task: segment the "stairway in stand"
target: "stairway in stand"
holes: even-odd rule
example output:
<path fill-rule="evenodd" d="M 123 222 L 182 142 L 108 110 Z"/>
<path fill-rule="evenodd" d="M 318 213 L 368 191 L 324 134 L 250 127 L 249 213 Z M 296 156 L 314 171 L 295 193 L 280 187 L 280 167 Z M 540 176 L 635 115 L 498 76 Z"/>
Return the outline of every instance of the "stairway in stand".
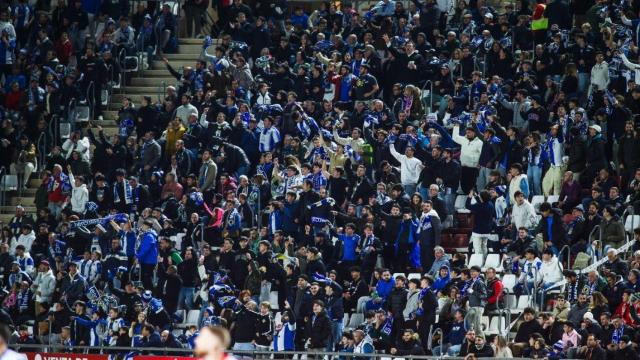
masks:
<path fill-rule="evenodd" d="M 122 98 L 130 97 L 136 107 L 140 106 L 143 96 L 150 96 L 154 102 L 158 101 L 158 96 L 162 91 L 162 84 L 163 80 L 168 85 L 176 85 L 177 81 L 168 71 L 163 61 L 152 60 L 148 70 L 143 71 L 142 76 L 135 73 L 128 86 L 124 86 L 120 89 L 114 89 L 109 105 L 103 109 L 103 121 L 95 121 L 95 125 L 101 125 L 105 134 L 109 136 L 117 133 L 118 129 L 116 124 L 118 110 L 122 105 Z M 20 194 L 16 191 L 11 191 L 6 194 L 6 206 L 0 206 L 0 222 L 8 224 L 14 214 L 16 205 L 22 205 L 35 219 L 36 211 L 34 202 L 36 190 L 42 183 L 35 171 L 29 182 L 27 189 Z M 186 66 L 194 66 L 200 55 L 202 47 L 203 39 L 187 38 L 181 38 L 179 42 L 178 54 L 164 54 L 174 69 L 178 70 Z"/>

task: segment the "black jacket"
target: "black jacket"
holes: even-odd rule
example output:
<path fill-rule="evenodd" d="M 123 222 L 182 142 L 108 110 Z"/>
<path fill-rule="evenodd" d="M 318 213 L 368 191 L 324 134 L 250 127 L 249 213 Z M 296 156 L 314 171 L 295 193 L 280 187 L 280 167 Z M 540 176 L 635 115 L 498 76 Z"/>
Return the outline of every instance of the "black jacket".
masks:
<path fill-rule="evenodd" d="M 551 241 L 555 247 L 559 249 L 566 244 L 567 240 L 566 235 L 566 230 L 562 218 L 559 214 L 554 211 L 551 216 L 553 217 L 553 221 L 551 233 L 552 238 L 549 240 L 549 235 L 547 229 L 547 219 L 544 217 L 541 218 L 537 228 L 536 233 L 542 233 L 544 243 L 545 242 Z"/>
<path fill-rule="evenodd" d="M 311 315 L 308 320 L 306 324 L 306 334 L 309 340 L 309 347 L 313 349 L 322 348 L 324 349 L 326 347 L 331 334 L 331 327 L 330 320 L 325 311 L 323 310 L 320 314 L 316 315 Z"/>
<path fill-rule="evenodd" d="M 254 312 L 249 310 L 243 305 L 235 314 L 235 321 L 232 328 L 232 332 L 233 338 L 236 343 L 246 343 L 251 342 L 256 339 L 258 314 Z"/>

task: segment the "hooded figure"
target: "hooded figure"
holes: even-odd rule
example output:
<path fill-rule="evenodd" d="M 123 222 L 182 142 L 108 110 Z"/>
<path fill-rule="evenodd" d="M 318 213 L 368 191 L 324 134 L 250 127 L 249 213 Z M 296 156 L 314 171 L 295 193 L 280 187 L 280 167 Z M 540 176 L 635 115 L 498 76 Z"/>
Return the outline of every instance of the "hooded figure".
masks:
<path fill-rule="evenodd" d="M 441 267 L 440 268 L 440 269 L 437 277 L 432 287 L 432 289 L 435 293 L 440 292 L 445 293 L 445 289 L 451 280 L 451 276 L 449 267 L 445 265 Z"/>
<path fill-rule="evenodd" d="M 420 260 L 423 269 L 430 269 L 435 259 L 434 254 L 434 248 L 438 243 L 441 236 L 441 221 L 438 214 L 431 206 L 430 201 L 427 205 L 423 204 L 423 206 L 428 206 L 428 212 L 423 212 L 420 218 L 417 232 L 420 245 Z"/>

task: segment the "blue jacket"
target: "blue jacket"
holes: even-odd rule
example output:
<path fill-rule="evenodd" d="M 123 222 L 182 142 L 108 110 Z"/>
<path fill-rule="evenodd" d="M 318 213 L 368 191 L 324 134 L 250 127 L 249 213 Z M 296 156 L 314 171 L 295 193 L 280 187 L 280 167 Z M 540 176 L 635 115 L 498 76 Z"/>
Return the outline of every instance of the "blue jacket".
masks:
<path fill-rule="evenodd" d="M 356 249 L 360 242 L 360 236 L 356 234 L 349 236 L 345 234 L 340 234 L 338 238 L 342 243 L 343 252 L 341 261 L 356 261 L 358 258 L 358 254 L 356 253 Z"/>
<path fill-rule="evenodd" d="M 293 232 L 298 230 L 298 225 L 294 221 L 298 215 L 297 213 L 299 209 L 299 202 L 295 201 L 291 203 L 286 201 L 282 204 L 284 205 L 283 209 L 282 218 L 282 230 L 289 232 Z"/>
<path fill-rule="evenodd" d="M 495 208 L 491 202 L 483 203 L 479 201 L 472 205 L 471 202 L 471 198 L 467 198 L 466 203 L 466 208 L 471 211 L 474 216 L 474 225 L 472 231 L 478 234 L 490 234 L 493 229 L 494 220 L 495 216 Z"/>
<path fill-rule="evenodd" d="M 384 298 L 386 299 L 387 297 L 395 286 L 395 279 L 391 278 L 388 282 L 383 281 L 382 279 L 378 280 L 377 284 L 376 285 L 376 291 L 379 297 Z"/>
<path fill-rule="evenodd" d="M 137 259 L 140 264 L 149 265 L 157 265 L 158 249 L 158 243 L 157 235 L 154 230 L 149 230 L 143 234 L 138 248 L 136 254 Z"/>

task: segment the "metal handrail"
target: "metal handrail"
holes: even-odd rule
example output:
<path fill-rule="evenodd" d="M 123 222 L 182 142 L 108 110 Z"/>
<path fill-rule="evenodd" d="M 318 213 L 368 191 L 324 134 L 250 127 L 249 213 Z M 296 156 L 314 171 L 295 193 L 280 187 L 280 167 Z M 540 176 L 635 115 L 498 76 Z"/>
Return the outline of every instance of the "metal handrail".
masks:
<path fill-rule="evenodd" d="M 430 80 L 426 80 L 421 90 L 421 98 L 423 98 L 422 95 L 428 83 L 430 86 L 430 90 L 429 97 L 430 101 L 429 112 L 433 112 L 432 108 L 433 106 L 433 82 Z M 424 104 L 422 105 L 426 107 L 426 104 L 422 103 Z"/>
<path fill-rule="evenodd" d="M 123 66 L 127 64 L 122 63 L 122 59 L 126 57 L 126 50 L 127 49 L 123 48 L 119 51 L 118 55 L 117 60 L 120 66 L 120 91 L 124 98 L 125 95 L 125 66 Z"/>
<path fill-rule="evenodd" d="M 600 234 L 599 240 L 603 239 L 602 238 L 602 234 L 601 227 L 599 224 L 597 226 L 596 224 L 590 233 L 588 238 L 589 240 L 589 244 L 591 244 L 593 240 L 593 235 L 594 235 L 596 230 L 599 230 L 600 232 L 599 236 Z M 598 261 L 597 256 L 596 257 L 595 261 Z"/>
<path fill-rule="evenodd" d="M 499 316 L 499 320 L 498 324 L 499 328 L 499 334 L 503 336 L 508 339 L 508 336 L 510 328 L 506 327 L 511 323 L 511 312 L 507 309 L 502 309 L 498 311 Z M 503 325 L 503 321 L 505 322 L 504 327 Z"/>
<path fill-rule="evenodd" d="M 158 102 L 161 103 L 163 102 L 166 95 L 167 84 L 165 80 L 163 80 L 162 79 L 161 84 L 158 88 Z M 162 92 L 161 90 L 162 88 Z M 162 97 L 161 95 L 162 93 Z"/>
<path fill-rule="evenodd" d="M 72 98 L 69 102 L 67 113 L 67 122 L 70 123 L 74 123 L 75 116 L 73 116 L 72 112 L 75 111 L 76 106 L 77 104 L 77 100 L 76 98 Z"/>
<path fill-rule="evenodd" d="M 442 350 L 443 352 L 443 345 L 444 335 L 443 331 L 440 327 L 433 329 L 433 325 L 431 325 L 429 334 L 428 338 L 428 342 L 427 346 L 430 351 L 432 348 L 432 344 L 433 338 L 436 334 L 440 333 L 440 340 L 439 338 L 441 352 Z"/>
<path fill-rule="evenodd" d="M 0 180 L 2 185 L 1 187 L 2 191 L 0 191 L 0 205 L 5 206 L 6 197 L 6 193 L 5 189 L 6 185 L 6 176 L 5 176 L 7 172 L 5 166 L 0 166 Z"/>
<path fill-rule="evenodd" d="M 537 304 L 536 300 L 538 292 L 538 283 L 537 278 L 538 274 L 538 270 L 536 266 L 531 266 L 531 270 L 533 274 L 533 291 L 532 295 L 529 300 L 529 304 L 535 309 Z M 528 287 L 527 283 L 524 285 Z"/>
<path fill-rule="evenodd" d="M 59 134 L 59 130 L 60 116 L 56 115 L 53 115 L 50 122 L 49 123 L 49 132 L 52 137 L 52 146 L 57 146 L 58 144 Z"/>
<path fill-rule="evenodd" d="M 200 234 L 201 232 L 200 238 L 201 236 L 201 242 L 204 242 L 204 232 L 205 228 L 203 223 L 201 221 L 194 229 L 194 230 L 191 235 L 191 242 L 194 247 L 197 248 L 197 241 L 195 241 L 195 235 L 197 231 L 197 229 L 200 229 Z"/>
<path fill-rule="evenodd" d="M 90 96 L 95 90 L 95 85 L 94 81 L 91 81 L 87 87 L 86 94 L 85 94 L 88 106 L 89 106 L 89 120 L 93 120 L 95 103 L 96 100 L 94 96 Z"/>
<path fill-rule="evenodd" d="M 571 249 L 569 245 L 564 245 L 559 252 L 558 255 L 559 264 L 561 264 L 561 256 L 566 249 L 567 252 L 567 267 L 565 268 L 569 269 L 570 268 L 571 254 Z"/>
<path fill-rule="evenodd" d="M 45 155 L 47 151 L 46 144 L 46 135 L 44 129 L 40 134 L 36 142 L 36 147 L 38 154 L 38 165 L 44 168 L 45 159 Z"/>
<path fill-rule="evenodd" d="M 43 353 L 46 352 L 71 352 L 68 357 L 74 357 L 73 354 L 81 354 L 91 350 L 92 353 L 113 354 L 114 352 L 139 354 L 146 353 L 158 355 L 165 354 L 172 356 L 178 355 L 189 356 L 193 356 L 193 350 L 188 348 L 148 347 L 138 347 L 134 348 L 130 347 L 112 346 L 90 346 L 76 345 L 69 347 L 59 344 L 54 345 L 38 344 L 11 344 L 10 347 L 14 349 L 20 349 L 20 353 L 31 352 Z M 306 355 L 310 358 L 339 357 L 367 358 L 376 360 L 390 357 L 390 354 L 386 354 L 381 352 L 366 354 L 362 354 L 339 352 L 330 352 L 307 350 L 302 351 L 278 351 L 277 353 L 293 358 L 293 355 L 298 355 L 299 359 L 302 355 Z M 268 358 L 275 353 L 273 350 L 228 350 L 228 352 L 240 357 L 255 358 Z M 422 355 L 407 355 L 401 357 L 407 359 L 423 359 L 436 360 L 441 357 Z"/>

